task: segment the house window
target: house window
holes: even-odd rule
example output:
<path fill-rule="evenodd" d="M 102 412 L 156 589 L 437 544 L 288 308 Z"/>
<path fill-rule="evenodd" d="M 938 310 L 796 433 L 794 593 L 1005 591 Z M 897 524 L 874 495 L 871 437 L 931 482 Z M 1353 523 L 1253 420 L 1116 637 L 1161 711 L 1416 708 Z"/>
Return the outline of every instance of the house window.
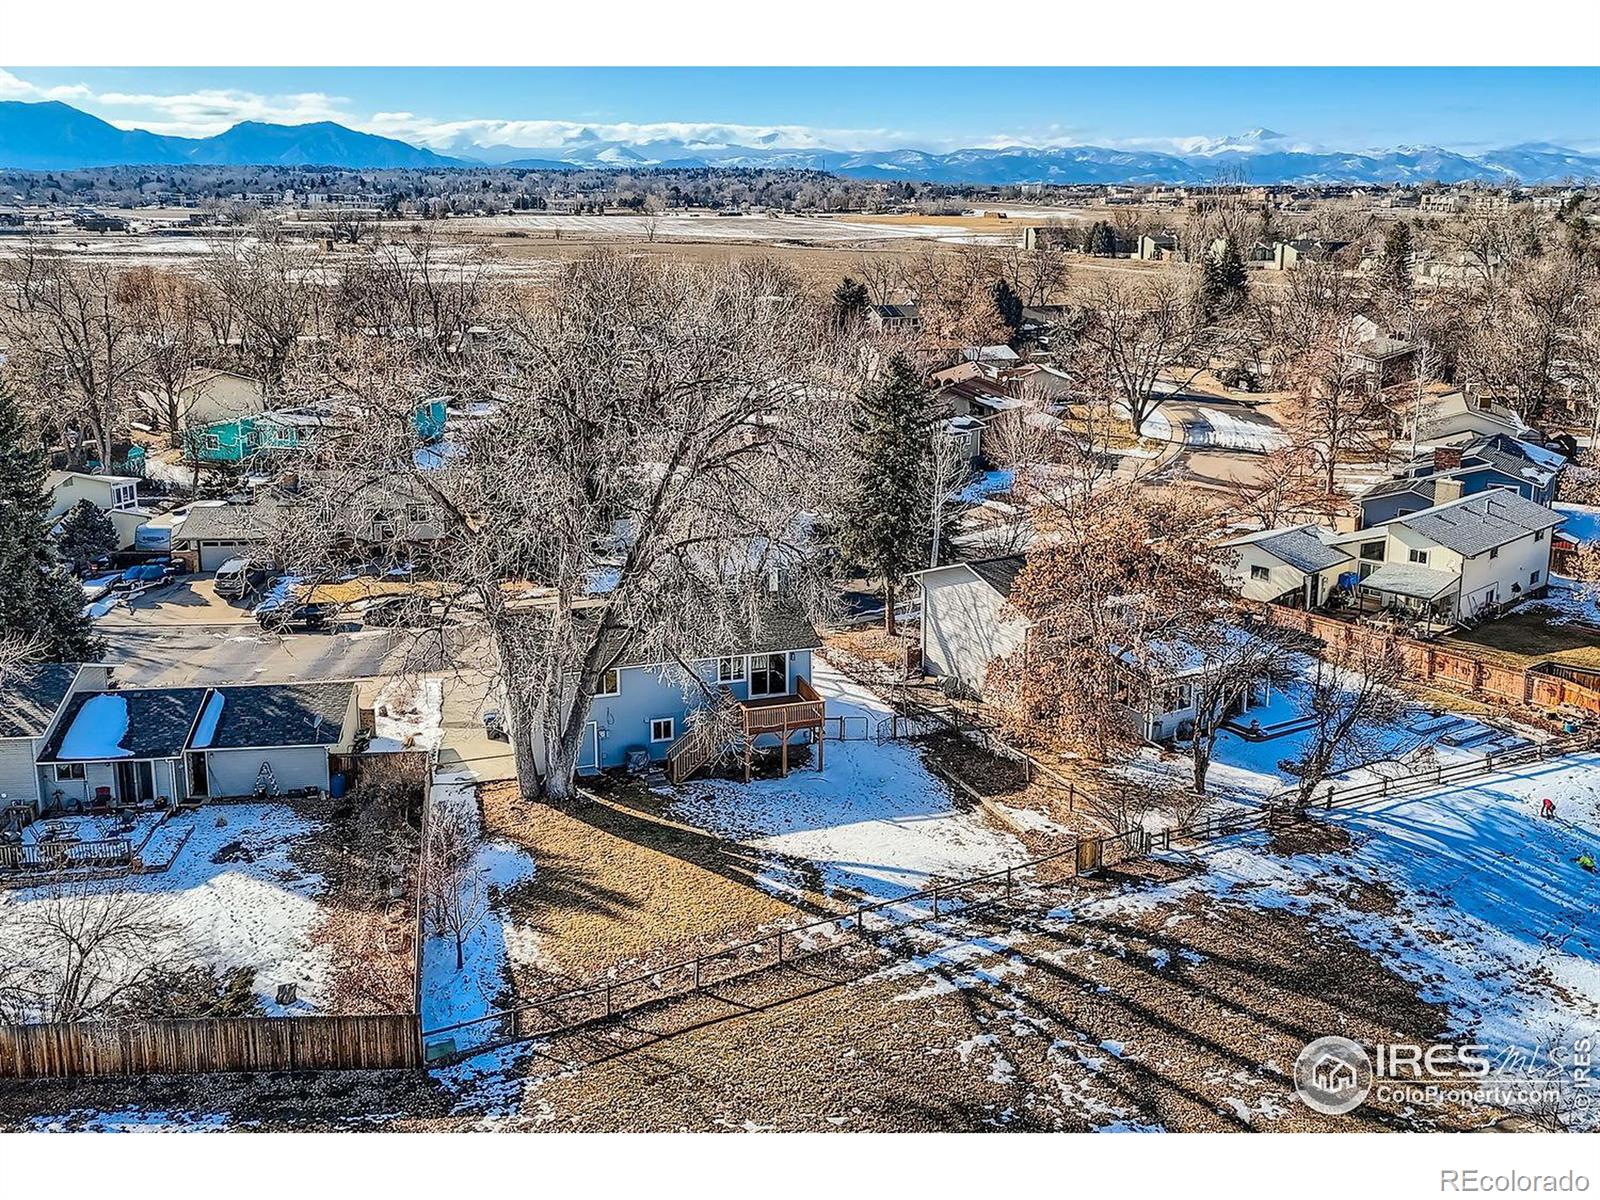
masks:
<path fill-rule="evenodd" d="M 602 672 L 598 686 L 594 694 L 598 696 L 615 696 L 620 694 L 620 671 L 614 667 Z"/>
<path fill-rule="evenodd" d="M 1358 554 L 1361 559 L 1369 561 L 1380 561 L 1384 560 L 1385 543 L 1381 541 L 1363 543 Z"/>
<path fill-rule="evenodd" d="M 1427 565 L 1429 558 L 1429 551 L 1412 548 L 1408 552 L 1408 559 L 1410 563 L 1421 565 Z"/>
<path fill-rule="evenodd" d="M 81 763 L 56 763 L 55 768 L 55 780 L 60 781 L 82 780 L 86 779 L 85 770 L 85 764 Z"/>
<path fill-rule="evenodd" d="M 787 655 L 783 653 L 751 655 L 749 671 L 749 691 L 751 696 L 785 695 L 788 689 L 787 670 Z"/>
<path fill-rule="evenodd" d="M 675 738 L 675 718 L 669 717 L 651 719 L 651 742 L 672 742 Z"/>
<path fill-rule="evenodd" d="M 1492 547 L 1489 552 L 1489 557 L 1491 560 L 1497 558 L 1499 553 L 1499 547 Z"/>
<path fill-rule="evenodd" d="M 1538 542 L 1543 540 L 1545 531 L 1543 530 L 1535 530 L 1533 541 Z"/>
<path fill-rule="evenodd" d="M 202 439 L 204 449 L 211 451 L 219 451 L 221 448 L 221 442 L 218 434 L 204 434 Z"/>
<path fill-rule="evenodd" d="M 426 523 L 429 518 L 429 511 L 427 505 L 414 504 L 407 507 L 407 515 L 410 522 L 414 524 Z"/>
<path fill-rule="evenodd" d="M 1530 586 L 1535 586 L 1539 584 L 1541 575 L 1540 571 L 1536 570 L 1531 572 L 1530 577 Z"/>
<path fill-rule="evenodd" d="M 723 684 L 739 681 L 743 681 L 746 677 L 746 660 L 742 657 L 726 657 L 718 660 L 717 675 L 718 682 Z"/>
<path fill-rule="evenodd" d="M 1252 580 L 1267 580 L 1270 576 L 1270 572 L 1266 567 L 1258 565 L 1252 565 L 1250 569 L 1250 575 Z"/>
<path fill-rule="evenodd" d="M 130 507 L 135 503 L 135 487 L 131 485 L 120 485 L 113 489 L 113 506 L 118 509 Z"/>

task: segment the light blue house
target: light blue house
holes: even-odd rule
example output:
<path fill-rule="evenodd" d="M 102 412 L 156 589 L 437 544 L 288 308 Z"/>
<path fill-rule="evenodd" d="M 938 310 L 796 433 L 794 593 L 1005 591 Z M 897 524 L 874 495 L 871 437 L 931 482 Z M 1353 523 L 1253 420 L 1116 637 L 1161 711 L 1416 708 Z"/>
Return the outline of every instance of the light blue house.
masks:
<path fill-rule="evenodd" d="M 323 437 L 336 436 L 357 424 L 359 416 L 346 405 L 322 404 L 278 409 L 256 414 L 236 416 L 190 427 L 186 432 L 189 456 L 203 462 L 244 464 L 256 455 L 309 448 Z M 443 437 L 447 418 L 447 400 L 441 397 L 421 401 L 412 416 L 413 426 L 419 438 L 430 444 Z"/>
<path fill-rule="evenodd" d="M 758 629 L 737 640 L 727 655 L 694 660 L 689 664 L 705 687 L 688 678 L 680 665 L 642 661 L 622 647 L 604 673 L 590 707 L 577 769 L 581 775 L 624 766 L 640 752 L 665 766 L 674 783 L 688 777 L 710 760 L 716 748 L 703 733 L 690 728 L 689 713 L 712 702 L 710 694 L 724 691 L 739 705 L 747 779 L 754 750 L 777 749 L 786 772 L 789 748 L 821 738 L 826 708 L 811 683 L 812 651 L 822 643 L 810 621 L 791 603 L 776 601 L 763 607 Z M 823 765 L 819 744 L 816 765 Z"/>

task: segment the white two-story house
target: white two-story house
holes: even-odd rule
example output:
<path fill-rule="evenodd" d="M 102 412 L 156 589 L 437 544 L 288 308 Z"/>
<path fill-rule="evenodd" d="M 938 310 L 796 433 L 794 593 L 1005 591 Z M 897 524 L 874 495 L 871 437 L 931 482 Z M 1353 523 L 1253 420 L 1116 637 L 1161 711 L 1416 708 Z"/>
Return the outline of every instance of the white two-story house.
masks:
<path fill-rule="evenodd" d="M 1354 552 L 1359 572 L 1357 596 L 1363 609 L 1399 611 L 1430 623 L 1446 626 L 1492 614 L 1497 608 L 1543 593 L 1548 586 L 1553 530 L 1563 522 L 1563 515 L 1506 489 L 1496 488 L 1434 505 L 1352 533 L 1337 535 L 1333 542 Z"/>

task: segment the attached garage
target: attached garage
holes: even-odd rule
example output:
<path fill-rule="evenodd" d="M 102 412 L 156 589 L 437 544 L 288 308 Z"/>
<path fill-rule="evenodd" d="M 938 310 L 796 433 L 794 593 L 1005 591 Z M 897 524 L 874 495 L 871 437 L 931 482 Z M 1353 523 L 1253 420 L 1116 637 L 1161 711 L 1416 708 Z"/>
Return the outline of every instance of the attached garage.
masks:
<path fill-rule="evenodd" d="M 231 558 L 246 557 L 267 560 L 272 558 L 272 540 L 280 507 L 270 502 L 250 504 L 210 504 L 202 502 L 194 505 L 172 535 L 173 549 L 195 552 L 200 571 L 214 572 Z"/>

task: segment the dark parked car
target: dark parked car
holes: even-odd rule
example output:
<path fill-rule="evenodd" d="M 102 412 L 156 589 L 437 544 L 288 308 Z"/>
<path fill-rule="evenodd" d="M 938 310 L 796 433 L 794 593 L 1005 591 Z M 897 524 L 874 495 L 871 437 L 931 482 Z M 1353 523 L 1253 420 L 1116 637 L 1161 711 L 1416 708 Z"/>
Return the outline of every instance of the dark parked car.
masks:
<path fill-rule="evenodd" d="M 509 740 L 509 734 L 505 724 L 502 712 L 497 709 L 486 709 L 481 716 L 486 736 L 494 739 Z"/>
<path fill-rule="evenodd" d="M 336 605 L 321 603 L 306 603 L 290 600 L 283 603 L 260 605 L 255 611 L 256 620 L 263 629 L 278 632 L 287 630 L 320 631 L 329 627 L 337 619 L 338 609 Z"/>

